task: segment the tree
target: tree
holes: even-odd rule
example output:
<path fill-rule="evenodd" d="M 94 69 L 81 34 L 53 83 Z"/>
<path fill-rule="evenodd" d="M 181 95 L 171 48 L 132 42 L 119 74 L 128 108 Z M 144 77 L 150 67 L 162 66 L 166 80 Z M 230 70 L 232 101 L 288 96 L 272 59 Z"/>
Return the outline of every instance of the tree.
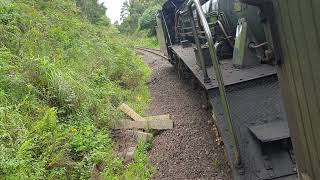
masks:
<path fill-rule="evenodd" d="M 98 0 L 76 0 L 76 4 L 81 10 L 82 16 L 87 19 L 94 24 L 104 25 L 108 25 L 110 24 L 110 20 L 106 17 L 106 10 L 107 10 L 103 3 L 100 4 L 96 1 Z"/>
<path fill-rule="evenodd" d="M 159 5 L 155 5 L 155 6 L 149 8 L 144 12 L 139 20 L 139 29 L 142 30 L 147 30 L 149 35 L 153 36 L 156 35 L 156 29 L 155 31 L 156 22 L 156 18 L 155 18 L 158 12 L 161 8 Z"/>
<path fill-rule="evenodd" d="M 129 15 L 129 2 L 127 1 L 125 1 L 122 6 L 121 9 L 121 15 L 120 13 L 121 20 L 122 20 Z"/>
<path fill-rule="evenodd" d="M 146 30 L 153 33 L 150 34 L 154 34 L 155 16 L 154 16 L 156 12 L 161 6 L 164 1 L 165 0 L 128 0 L 124 2 L 124 3 L 121 10 L 121 17 L 123 21 L 121 25 L 119 27 L 120 32 L 130 34 L 136 31 L 142 30 Z M 140 26 L 140 22 L 142 22 L 143 27 L 141 30 Z M 147 20 L 143 20 L 142 16 L 143 16 L 148 19 Z"/>

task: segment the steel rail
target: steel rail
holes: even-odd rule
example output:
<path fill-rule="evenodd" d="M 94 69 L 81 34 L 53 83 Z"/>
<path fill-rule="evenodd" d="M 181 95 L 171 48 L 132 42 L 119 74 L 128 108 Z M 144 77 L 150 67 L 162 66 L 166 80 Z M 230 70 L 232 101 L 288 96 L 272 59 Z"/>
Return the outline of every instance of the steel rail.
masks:
<path fill-rule="evenodd" d="M 230 135 L 231 142 L 233 147 L 233 151 L 235 159 L 234 165 L 239 166 L 241 166 L 241 158 L 239 146 L 235 133 L 235 131 L 231 115 L 231 113 L 227 98 L 226 92 L 222 75 L 220 67 L 218 60 L 216 56 L 216 51 L 211 31 L 203 11 L 199 0 L 189 0 L 187 4 L 188 6 L 190 18 L 194 19 L 192 12 L 192 6 L 195 5 L 200 21 L 205 32 L 205 35 L 208 42 L 209 47 L 209 51 L 210 53 L 214 71 L 213 73 L 214 73 L 218 82 L 221 99 L 223 106 L 225 118 L 226 118 Z M 196 30 L 195 24 L 193 23 L 192 22 L 193 28 L 193 30 Z M 201 48 L 197 42 L 198 49 L 202 49 Z M 207 69 L 203 69 L 204 72 Z M 196 35 L 197 35 L 195 31 L 194 33 Z M 197 37 L 194 38 L 197 39 Z"/>
<path fill-rule="evenodd" d="M 160 50 L 148 48 L 135 47 L 135 49 L 148 52 L 154 54 L 163 58 L 167 60 L 168 60 L 168 56 L 167 58 L 165 55 L 158 53 L 158 52 L 162 52 Z M 157 51 L 157 52 L 153 52 L 156 51 Z"/>
<path fill-rule="evenodd" d="M 134 48 L 139 49 L 144 49 L 152 51 L 162 52 L 160 51 L 162 50 L 158 49 L 151 48 L 141 47 L 138 46 Z"/>

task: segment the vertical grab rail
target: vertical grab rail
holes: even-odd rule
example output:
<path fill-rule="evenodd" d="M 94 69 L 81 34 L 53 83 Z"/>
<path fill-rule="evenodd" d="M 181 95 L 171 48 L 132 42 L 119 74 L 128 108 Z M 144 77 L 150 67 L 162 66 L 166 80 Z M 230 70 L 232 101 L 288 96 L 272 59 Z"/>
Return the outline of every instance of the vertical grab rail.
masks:
<path fill-rule="evenodd" d="M 192 27 L 192 30 L 195 41 L 197 48 L 200 60 L 201 66 L 203 72 L 204 80 L 205 83 L 209 83 L 210 81 L 204 60 L 203 54 L 200 41 L 198 37 L 196 26 L 196 23 L 193 17 L 192 11 L 189 10 L 188 12 L 189 12 L 190 19 Z"/>
<path fill-rule="evenodd" d="M 218 61 L 216 57 L 216 50 L 214 45 L 212 36 L 210 28 L 206 19 L 200 3 L 199 0 L 189 0 L 187 6 L 188 4 L 188 10 L 189 8 L 191 18 L 194 19 L 192 12 L 192 5 L 194 4 L 202 25 L 204 29 L 206 38 L 208 42 L 209 48 L 209 50 L 211 57 L 215 75 L 218 82 L 221 99 L 223 105 L 224 113 L 226 120 L 227 120 L 228 128 L 233 147 L 233 151 L 235 159 L 235 163 L 236 167 L 241 165 L 241 159 L 239 147 L 237 139 L 235 135 L 235 132 L 233 122 L 231 117 L 231 113 L 226 94 L 226 92 L 220 67 Z M 195 25 L 196 24 L 192 23 L 193 29 L 194 30 L 196 29 Z M 194 33 L 196 37 L 198 35 Z M 195 40 L 199 38 L 195 37 Z M 207 69 L 203 69 L 204 72 Z M 197 42 L 197 46 L 199 45 Z M 200 56 L 204 55 L 200 54 Z M 203 59 L 203 57 L 199 58 Z"/>
<path fill-rule="evenodd" d="M 169 33 L 167 25 L 164 14 L 163 15 L 163 11 L 162 14 L 161 12 L 162 16 L 165 26 L 168 37 L 169 38 L 170 46 L 172 46 L 172 42 L 170 33 Z"/>

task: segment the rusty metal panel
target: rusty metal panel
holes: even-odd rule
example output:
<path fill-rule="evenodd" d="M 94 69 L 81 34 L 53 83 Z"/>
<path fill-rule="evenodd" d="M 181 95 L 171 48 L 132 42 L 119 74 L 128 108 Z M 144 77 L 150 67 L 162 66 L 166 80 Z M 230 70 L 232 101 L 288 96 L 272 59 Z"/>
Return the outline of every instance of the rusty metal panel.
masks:
<path fill-rule="evenodd" d="M 295 149 L 296 156 L 299 166 L 300 173 L 306 174 L 313 179 L 320 177 L 320 119 L 320 75 L 319 71 L 320 67 L 320 24 L 319 20 L 320 16 L 319 10 L 320 6 L 320 0 L 273 0 L 274 8 L 276 17 L 276 21 L 280 35 L 280 41 L 282 52 L 283 64 L 279 66 L 278 72 L 284 100 L 285 108 L 287 112 L 292 137 Z"/>

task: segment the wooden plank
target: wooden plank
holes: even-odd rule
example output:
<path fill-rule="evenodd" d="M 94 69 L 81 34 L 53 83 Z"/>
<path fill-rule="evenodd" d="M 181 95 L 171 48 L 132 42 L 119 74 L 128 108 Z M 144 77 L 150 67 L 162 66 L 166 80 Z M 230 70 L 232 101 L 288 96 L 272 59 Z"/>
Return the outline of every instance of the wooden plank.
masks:
<path fill-rule="evenodd" d="M 138 141 L 146 141 L 144 142 L 151 140 L 153 138 L 153 134 L 140 131 L 135 131 L 135 134 Z"/>
<path fill-rule="evenodd" d="M 169 119 L 168 120 L 162 119 L 157 119 L 142 121 L 132 121 L 129 119 L 125 119 L 115 124 L 114 129 L 141 129 L 150 130 L 148 129 L 162 130 L 173 129 L 173 121 Z"/>
<path fill-rule="evenodd" d="M 164 115 L 160 115 L 152 116 L 144 117 L 144 119 L 148 121 L 155 120 L 166 120 L 164 121 L 169 120 L 170 120 L 170 115 L 168 114 Z"/>
<path fill-rule="evenodd" d="M 138 142 L 141 141 L 148 141 L 152 139 L 153 138 L 153 134 L 151 133 L 144 132 L 139 130 L 128 130 L 126 131 L 133 135 Z"/>
<path fill-rule="evenodd" d="M 136 121 L 145 121 L 145 119 L 137 113 L 130 107 L 126 104 L 124 103 L 120 105 L 119 109 L 126 114 L 131 118 Z"/>

